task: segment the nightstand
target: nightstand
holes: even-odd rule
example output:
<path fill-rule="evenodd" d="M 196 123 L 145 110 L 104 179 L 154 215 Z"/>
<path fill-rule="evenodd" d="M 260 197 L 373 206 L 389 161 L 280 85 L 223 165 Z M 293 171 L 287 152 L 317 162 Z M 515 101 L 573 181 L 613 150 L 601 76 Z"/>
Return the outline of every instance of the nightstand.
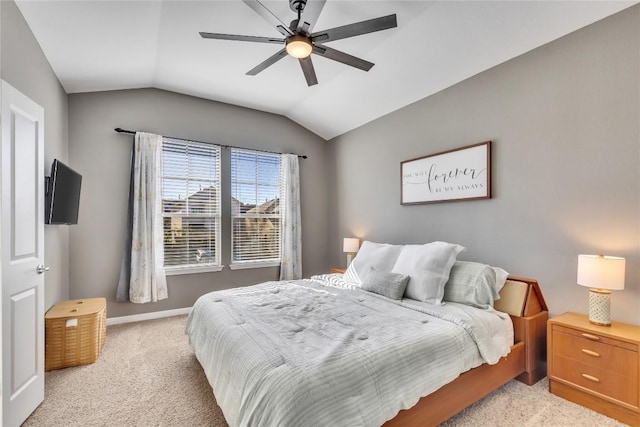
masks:
<path fill-rule="evenodd" d="M 345 267 L 334 267 L 332 268 L 331 269 L 331 273 L 343 273 L 347 270 L 346 269 Z"/>
<path fill-rule="evenodd" d="M 610 327 L 600 326 L 590 323 L 587 316 L 569 312 L 549 320 L 547 324 L 547 372 L 549 380 L 549 389 L 552 393 L 633 426 L 640 424 L 640 326 L 614 321 Z"/>

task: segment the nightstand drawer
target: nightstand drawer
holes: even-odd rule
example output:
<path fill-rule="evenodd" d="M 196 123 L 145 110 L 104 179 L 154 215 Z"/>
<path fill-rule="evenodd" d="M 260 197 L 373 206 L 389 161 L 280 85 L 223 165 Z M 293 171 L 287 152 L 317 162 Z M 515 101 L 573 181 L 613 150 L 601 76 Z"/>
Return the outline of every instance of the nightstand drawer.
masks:
<path fill-rule="evenodd" d="M 638 355 L 637 351 L 633 351 L 616 345 L 615 340 L 607 339 L 607 343 L 583 337 L 579 332 L 568 328 L 556 327 L 553 334 L 553 347 L 554 355 L 560 355 L 600 369 L 604 369 L 619 374 L 634 377 L 638 376 Z M 593 336 L 604 341 L 604 337 Z"/>
<path fill-rule="evenodd" d="M 575 336 L 590 342 L 597 343 L 607 344 L 627 349 L 633 351 L 638 351 L 638 346 L 639 345 L 603 336 L 597 333 L 584 331 L 559 325 L 553 325 L 554 331 L 561 332 Z"/>
<path fill-rule="evenodd" d="M 552 362 L 553 369 L 550 375 L 554 377 L 559 378 L 601 394 L 629 404 L 634 406 L 638 406 L 638 398 L 637 377 L 618 374 L 606 369 L 583 363 L 576 360 L 558 355 L 554 353 Z"/>

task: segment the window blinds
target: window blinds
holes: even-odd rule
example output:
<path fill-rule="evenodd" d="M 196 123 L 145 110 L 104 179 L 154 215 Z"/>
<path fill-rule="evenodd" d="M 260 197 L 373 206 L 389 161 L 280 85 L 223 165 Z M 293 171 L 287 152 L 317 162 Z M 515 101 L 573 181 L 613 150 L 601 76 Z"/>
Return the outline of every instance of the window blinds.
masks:
<path fill-rule="evenodd" d="M 283 186 L 280 161 L 280 155 L 247 150 L 231 149 L 231 197 L 232 235 L 232 263 L 265 262 L 275 262 L 280 260 L 281 214 L 280 208 L 281 192 Z"/>
<path fill-rule="evenodd" d="M 164 138 L 162 154 L 162 195 L 165 268 L 214 265 L 220 266 L 220 150 L 219 146 L 168 138 Z"/>

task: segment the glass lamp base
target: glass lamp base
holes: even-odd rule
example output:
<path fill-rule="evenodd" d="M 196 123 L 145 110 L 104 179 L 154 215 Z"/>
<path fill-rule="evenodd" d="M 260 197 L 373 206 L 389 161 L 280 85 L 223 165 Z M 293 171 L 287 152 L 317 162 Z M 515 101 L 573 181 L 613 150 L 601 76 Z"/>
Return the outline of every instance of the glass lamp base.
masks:
<path fill-rule="evenodd" d="M 346 266 L 349 267 L 349 266 L 353 260 L 355 253 L 347 253 L 347 262 Z"/>

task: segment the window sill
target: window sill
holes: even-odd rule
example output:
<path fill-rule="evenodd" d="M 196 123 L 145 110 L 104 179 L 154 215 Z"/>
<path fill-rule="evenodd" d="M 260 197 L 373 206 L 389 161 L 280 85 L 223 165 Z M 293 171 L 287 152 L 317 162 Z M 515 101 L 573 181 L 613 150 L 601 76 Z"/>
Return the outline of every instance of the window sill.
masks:
<path fill-rule="evenodd" d="M 182 267 L 165 267 L 165 274 L 168 276 L 189 274 L 200 273 L 215 272 L 219 272 L 225 267 L 221 265 L 210 265 L 206 266 L 202 266 Z"/>
<path fill-rule="evenodd" d="M 250 262 L 230 264 L 229 267 L 232 270 L 251 269 L 256 268 L 277 267 L 281 266 L 279 261 L 270 261 L 268 262 Z"/>

